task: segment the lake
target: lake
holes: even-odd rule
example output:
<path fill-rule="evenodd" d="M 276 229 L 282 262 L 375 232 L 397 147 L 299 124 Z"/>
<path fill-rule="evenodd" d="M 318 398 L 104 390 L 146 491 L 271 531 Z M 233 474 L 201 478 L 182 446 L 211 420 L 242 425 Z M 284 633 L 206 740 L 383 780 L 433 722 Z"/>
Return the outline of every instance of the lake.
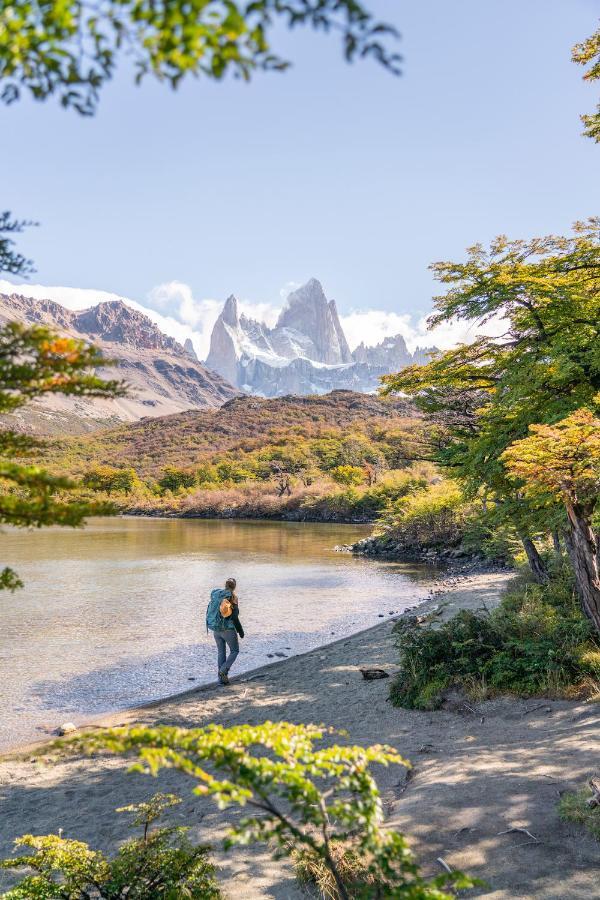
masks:
<path fill-rule="evenodd" d="M 95 519 L 83 529 L 3 530 L 3 564 L 15 568 L 25 583 L 23 591 L 0 594 L 0 750 L 43 738 L 65 721 L 83 722 L 98 714 L 142 704 L 216 679 L 216 654 L 213 636 L 205 634 L 205 610 L 210 590 L 230 576 L 237 577 L 241 620 L 247 633 L 232 675 L 331 641 L 381 622 L 380 616 L 402 611 L 427 595 L 431 568 L 360 558 L 334 551 L 335 545 L 351 543 L 370 533 L 367 527 L 298 523 L 131 518 Z"/>

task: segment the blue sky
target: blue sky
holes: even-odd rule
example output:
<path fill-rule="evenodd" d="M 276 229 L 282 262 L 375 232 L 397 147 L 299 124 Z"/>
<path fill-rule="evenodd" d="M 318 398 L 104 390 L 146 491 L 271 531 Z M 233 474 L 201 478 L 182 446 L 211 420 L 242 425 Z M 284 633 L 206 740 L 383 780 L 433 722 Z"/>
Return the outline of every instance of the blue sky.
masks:
<path fill-rule="evenodd" d="M 402 31 L 403 76 L 396 79 L 370 62 L 345 65 L 335 36 L 281 32 L 276 47 L 295 61 L 288 73 L 258 75 L 251 84 L 191 82 L 175 93 L 150 81 L 136 89 L 124 72 L 104 91 L 97 117 L 85 120 L 55 105 L 27 102 L 0 110 L 1 206 L 42 222 L 20 245 L 37 262 L 36 282 L 117 292 L 181 318 L 181 290 L 200 305 L 206 297 L 220 303 L 232 291 L 253 306 L 277 307 L 284 286 L 316 275 L 346 316 L 357 310 L 377 310 L 417 319 L 429 311 L 435 286 L 426 267 L 434 260 L 460 258 L 465 246 L 504 233 L 517 237 L 568 230 L 572 221 L 598 212 L 600 150 L 580 135 L 579 114 L 594 107 L 596 90 L 581 81 L 582 70 L 570 62 L 570 47 L 595 30 L 598 0 L 378 0 L 365 2 Z M 181 289 L 151 294 L 161 284 L 179 282 Z"/>

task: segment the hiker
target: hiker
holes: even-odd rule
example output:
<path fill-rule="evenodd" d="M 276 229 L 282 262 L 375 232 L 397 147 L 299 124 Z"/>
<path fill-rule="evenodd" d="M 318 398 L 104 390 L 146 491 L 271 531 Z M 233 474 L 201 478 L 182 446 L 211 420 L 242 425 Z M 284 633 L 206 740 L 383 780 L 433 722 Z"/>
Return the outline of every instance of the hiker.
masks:
<path fill-rule="evenodd" d="M 235 593 L 236 579 L 230 578 L 225 583 L 225 589 L 218 588 L 212 589 L 206 615 L 207 633 L 209 629 L 213 632 L 218 651 L 218 681 L 223 685 L 229 685 L 228 673 L 239 653 L 238 633 L 243 639 L 244 635 L 243 628 L 239 620 L 239 608 L 238 599 Z"/>

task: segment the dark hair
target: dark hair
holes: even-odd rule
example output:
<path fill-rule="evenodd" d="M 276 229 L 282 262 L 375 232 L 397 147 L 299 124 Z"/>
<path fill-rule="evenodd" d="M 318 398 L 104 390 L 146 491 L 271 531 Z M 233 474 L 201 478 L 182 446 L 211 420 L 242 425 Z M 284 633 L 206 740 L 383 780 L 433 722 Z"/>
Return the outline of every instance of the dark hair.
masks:
<path fill-rule="evenodd" d="M 237 583 L 235 578 L 228 578 L 225 583 L 225 588 L 234 591 Z"/>

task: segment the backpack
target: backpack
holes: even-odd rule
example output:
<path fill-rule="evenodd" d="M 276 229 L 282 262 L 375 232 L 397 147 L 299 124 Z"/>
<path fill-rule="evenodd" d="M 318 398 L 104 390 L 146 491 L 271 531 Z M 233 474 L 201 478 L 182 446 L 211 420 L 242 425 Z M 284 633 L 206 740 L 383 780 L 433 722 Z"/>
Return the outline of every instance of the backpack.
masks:
<path fill-rule="evenodd" d="M 206 622 L 207 630 L 222 630 L 230 627 L 227 620 L 223 615 L 221 611 L 221 606 L 224 601 L 230 599 L 231 593 L 228 589 L 215 588 L 211 592 L 210 599 L 207 607 L 206 616 Z"/>

